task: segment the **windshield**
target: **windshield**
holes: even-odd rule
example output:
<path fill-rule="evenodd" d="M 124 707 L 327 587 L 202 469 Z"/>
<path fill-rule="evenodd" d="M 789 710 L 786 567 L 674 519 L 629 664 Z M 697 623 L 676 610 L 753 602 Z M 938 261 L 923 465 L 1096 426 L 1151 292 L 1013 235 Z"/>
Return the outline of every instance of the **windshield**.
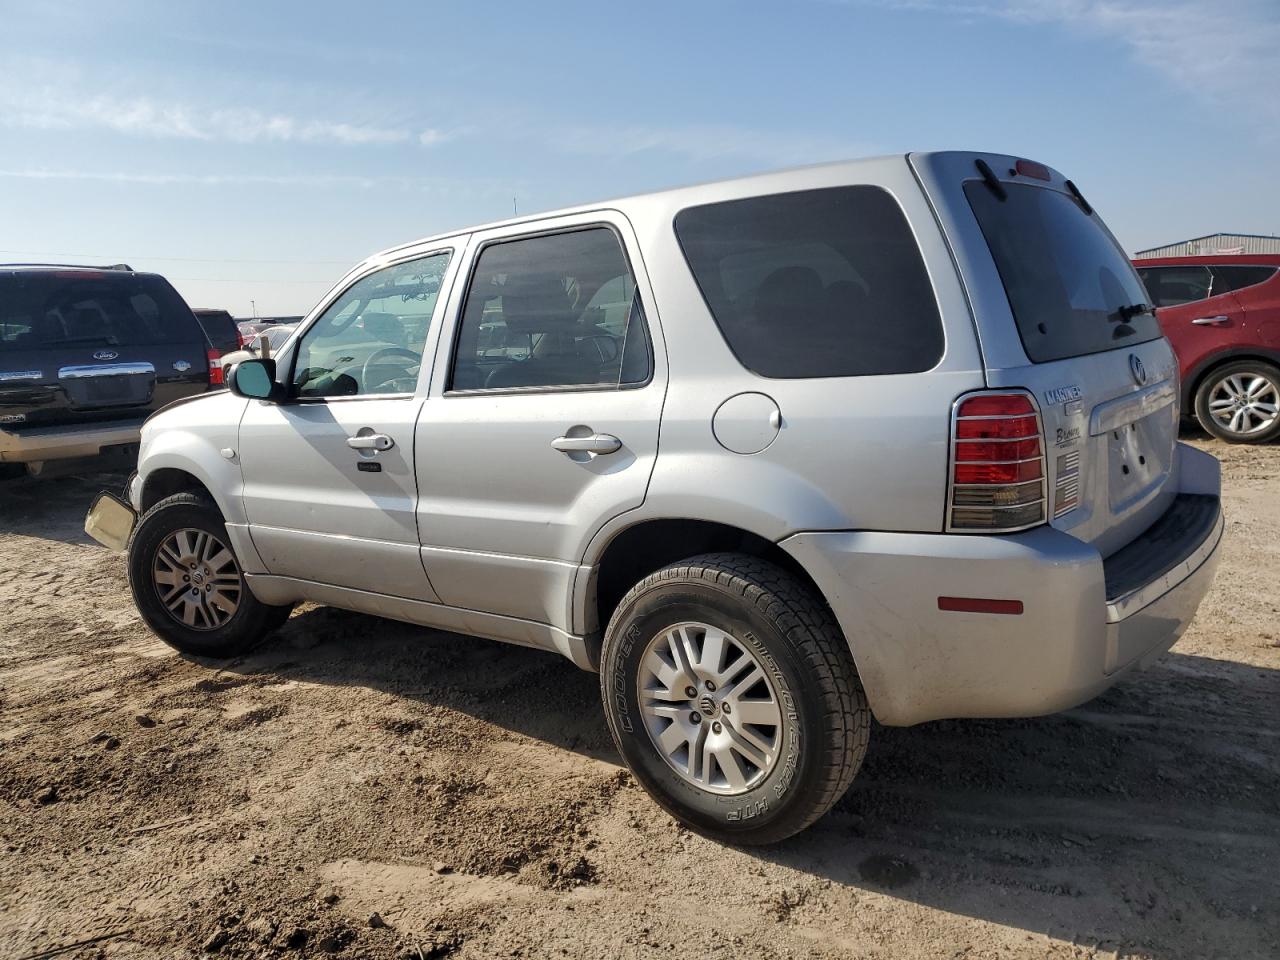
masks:
<path fill-rule="evenodd" d="M 963 188 L 998 268 L 1027 356 L 1034 362 L 1045 362 L 1110 350 L 1158 338 L 1162 333 L 1154 314 L 1136 309 L 1146 304 L 1147 295 L 1133 267 L 1095 213 L 1089 215 L 1071 196 L 1054 190 L 1022 184 L 1003 183 L 1008 198 L 1002 201 L 982 181 L 969 181 Z"/>
<path fill-rule="evenodd" d="M 204 340 L 188 307 L 172 287 L 160 277 L 129 274 L 68 273 L 59 271 L 0 276 L 0 351 L 53 348 L 64 345 L 117 346 L 186 343 Z"/>

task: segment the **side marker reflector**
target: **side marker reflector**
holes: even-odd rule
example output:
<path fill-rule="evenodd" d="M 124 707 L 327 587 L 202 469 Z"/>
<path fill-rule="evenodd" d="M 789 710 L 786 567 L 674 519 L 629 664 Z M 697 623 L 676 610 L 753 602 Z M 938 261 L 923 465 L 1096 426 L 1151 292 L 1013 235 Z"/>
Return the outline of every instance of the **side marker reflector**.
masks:
<path fill-rule="evenodd" d="M 938 609 L 942 611 L 997 614 L 1008 615 L 1021 615 L 1024 609 L 1023 602 L 1018 600 L 1009 600 L 957 597 L 938 597 Z"/>

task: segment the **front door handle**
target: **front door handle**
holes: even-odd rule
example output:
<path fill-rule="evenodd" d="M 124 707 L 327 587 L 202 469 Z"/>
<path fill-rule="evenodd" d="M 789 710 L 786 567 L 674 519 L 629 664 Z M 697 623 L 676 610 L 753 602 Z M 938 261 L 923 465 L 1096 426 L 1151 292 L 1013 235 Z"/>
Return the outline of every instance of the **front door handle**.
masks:
<path fill-rule="evenodd" d="M 561 436 L 552 441 L 552 447 L 561 452 L 568 453 L 583 452 L 598 455 L 612 454 L 622 448 L 622 443 L 617 437 L 606 434 L 594 434 L 581 437 Z"/>
<path fill-rule="evenodd" d="M 1194 325 L 1217 325 L 1229 322 L 1230 318 L 1224 314 L 1218 316 L 1197 318 L 1190 321 Z"/>
<path fill-rule="evenodd" d="M 391 437 L 381 434 L 362 434 L 347 438 L 347 444 L 351 449 L 362 450 L 384 451 L 391 449 L 395 444 Z"/>

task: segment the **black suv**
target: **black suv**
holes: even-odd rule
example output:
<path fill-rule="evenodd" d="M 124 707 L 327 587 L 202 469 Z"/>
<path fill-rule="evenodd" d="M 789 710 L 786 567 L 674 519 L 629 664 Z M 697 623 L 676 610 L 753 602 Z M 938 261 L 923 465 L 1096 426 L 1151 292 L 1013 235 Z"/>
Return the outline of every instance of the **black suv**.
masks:
<path fill-rule="evenodd" d="M 220 355 L 241 349 L 244 344 L 237 322 L 226 309 L 195 307 L 193 312 L 211 343 Z"/>
<path fill-rule="evenodd" d="M 219 357 L 186 302 L 162 276 L 135 272 L 127 266 L 99 267 L 36 265 L 0 265 L 0 473 L 25 469 L 34 474 L 44 473 L 49 462 L 65 463 L 106 453 L 126 458 L 135 457 L 141 423 L 150 413 L 177 399 L 222 386 Z"/>

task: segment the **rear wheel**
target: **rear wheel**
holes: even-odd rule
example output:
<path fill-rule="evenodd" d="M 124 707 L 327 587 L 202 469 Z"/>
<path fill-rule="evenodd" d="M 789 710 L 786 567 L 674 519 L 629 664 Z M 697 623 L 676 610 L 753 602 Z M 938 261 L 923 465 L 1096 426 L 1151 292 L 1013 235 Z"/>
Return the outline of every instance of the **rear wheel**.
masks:
<path fill-rule="evenodd" d="M 1214 436 L 1231 443 L 1263 443 L 1280 436 L 1280 368 L 1258 360 L 1242 360 L 1228 363 L 1208 374 L 1199 385 L 1195 398 L 1196 415 L 1201 425 Z"/>
<path fill-rule="evenodd" d="M 266 605 L 257 600 L 248 589 L 238 561 L 229 545 L 230 541 L 221 513 L 209 500 L 191 493 L 178 493 L 159 502 L 144 515 L 133 530 L 128 547 L 128 576 L 137 608 L 150 628 L 168 643 L 184 653 L 214 657 L 232 656 L 247 650 L 287 619 L 292 607 Z"/>
<path fill-rule="evenodd" d="M 826 606 L 794 577 L 768 562 L 738 554 L 710 554 L 685 560 L 649 575 L 624 597 L 609 623 L 602 652 L 601 681 L 606 714 L 618 749 L 640 783 L 672 815 L 703 834 L 734 843 L 770 843 L 797 833 L 825 813 L 848 788 L 866 752 L 870 713 L 845 640 Z"/>

